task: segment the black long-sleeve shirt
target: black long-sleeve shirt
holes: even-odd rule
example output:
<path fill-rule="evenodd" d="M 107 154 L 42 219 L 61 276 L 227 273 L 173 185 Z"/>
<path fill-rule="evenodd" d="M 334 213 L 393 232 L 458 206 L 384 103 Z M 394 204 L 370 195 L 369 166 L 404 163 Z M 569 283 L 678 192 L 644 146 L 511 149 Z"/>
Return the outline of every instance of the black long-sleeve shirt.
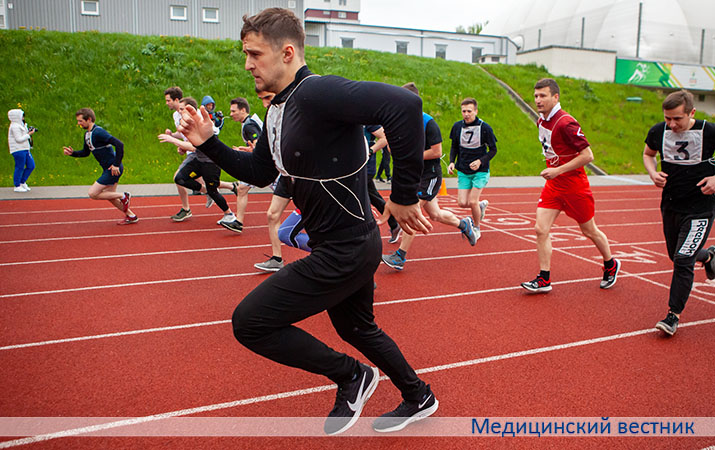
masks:
<path fill-rule="evenodd" d="M 281 161 L 287 175 L 293 177 L 293 201 L 302 212 L 306 230 L 313 240 L 317 235 L 330 235 L 337 231 L 348 230 L 373 221 L 367 190 L 366 162 L 367 151 L 362 124 L 382 123 L 392 150 L 395 172 L 392 182 L 391 200 L 397 204 L 408 205 L 418 202 L 417 191 L 422 169 L 424 133 L 420 98 L 405 89 L 381 83 L 352 81 L 336 76 L 312 76 L 306 65 L 297 72 L 294 81 L 273 99 L 266 118 L 265 129 L 252 153 L 234 151 L 213 137 L 198 147 L 228 173 L 245 182 L 260 186 L 268 185 L 276 178 L 278 171 L 276 159 Z M 273 158 L 271 149 L 278 154 Z"/>

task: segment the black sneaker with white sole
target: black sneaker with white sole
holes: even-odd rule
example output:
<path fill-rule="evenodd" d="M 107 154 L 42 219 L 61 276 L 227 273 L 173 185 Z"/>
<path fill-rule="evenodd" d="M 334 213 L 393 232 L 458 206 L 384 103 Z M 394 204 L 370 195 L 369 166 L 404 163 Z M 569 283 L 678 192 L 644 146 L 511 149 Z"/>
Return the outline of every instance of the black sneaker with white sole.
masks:
<path fill-rule="evenodd" d="M 377 369 L 358 362 L 359 369 L 352 381 L 338 385 L 338 389 L 334 406 L 328 416 L 324 425 L 324 430 L 327 435 L 335 435 L 345 431 L 355 424 L 359 417 L 365 404 L 376 388 L 379 380 L 379 373 Z"/>
<path fill-rule="evenodd" d="M 394 410 L 383 415 L 375 420 L 373 424 L 373 429 L 378 432 L 392 432 L 401 430 L 411 423 L 425 418 L 431 415 L 437 411 L 439 403 L 432 392 L 428 384 L 427 389 L 425 393 L 419 401 L 412 402 L 404 401 Z"/>
<path fill-rule="evenodd" d="M 600 283 L 600 289 L 608 289 L 612 287 L 616 283 L 618 274 L 620 270 L 621 264 L 619 260 L 614 258 L 614 265 L 609 269 L 604 269 L 604 273 L 602 281 Z"/>
<path fill-rule="evenodd" d="M 711 280 L 715 279 L 715 246 L 711 246 L 704 250 L 706 253 L 709 261 L 703 263 L 706 273 L 707 279 Z"/>
<path fill-rule="evenodd" d="M 665 319 L 661 320 L 656 324 L 655 328 L 660 330 L 671 336 L 676 332 L 679 322 L 679 318 L 673 313 L 669 311 Z"/>
<path fill-rule="evenodd" d="M 530 281 L 521 283 L 521 286 L 528 291 L 534 293 L 543 293 L 548 292 L 552 290 L 550 280 L 545 280 L 541 275 L 537 275 L 535 279 Z"/>

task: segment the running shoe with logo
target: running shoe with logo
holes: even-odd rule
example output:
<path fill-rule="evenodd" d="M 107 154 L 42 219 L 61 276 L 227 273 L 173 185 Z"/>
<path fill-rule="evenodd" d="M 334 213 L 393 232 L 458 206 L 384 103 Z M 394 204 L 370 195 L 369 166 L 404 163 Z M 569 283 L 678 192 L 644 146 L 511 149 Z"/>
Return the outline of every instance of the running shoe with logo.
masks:
<path fill-rule="evenodd" d="M 218 221 L 217 224 L 220 225 L 229 230 L 240 234 L 243 228 L 242 223 L 237 220 L 236 216 L 232 213 L 225 213 L 223 218 Z"/>
<path fill-rule="evenodd" d="M 679 318 L 673 313 L 669 311 L 665 319 L 661 320 L 656 324 L 655 328 L 660 330 L 671 336 L 676 332 L 679 322 Z"/>
<path fill-rule="evenodd" d="M 214 201 L 212 197 L 207 194 L 206 196 L 207 196 L 205 207 L 208 209 L 209 208 L 214 204 Z"/>
<path fill-rule="evenodd" d="M 178 213 L 172 216 L 171 217 L 172 220 L 176 222 L 181 222 L 188 218 L 192 216 L 192 213 L 190 209 L 187 210 L 182 208 Z"/>
<path fill-rule="evenodd" d="M 420 401 L 410 402 L 404 401 L 394 410 L 383 415 L 375 420 L 373 424 L 373 429 L 378 432 L 392 432 L 401 430 L 411 423 L 425 418 L 431 415 L 437 411 L 439 403 L 432 392 L 429 385 L 427 385 L 427 391 L 422 397 Z"/>
<path fill-rule="evenodd" d="M 460 227 L 462 235 L 467 238 L 468 241 L 471 246 L 475 246 L 477 241 L 476 236 L 474 232 L 474 223 L 471 217 L 466 217 L 460 221 L 460 225 L 463 225 L 463 227 Z"/>
<path fill-rule="evenodd" d="M 128 210 L 130 205 L 131 194 L 128 192 L 124 192 L 124 196 L 120 200 L 122 205 L 122 209 L 125 214 Z"/>
<path fill-rule="evenodd" d="M 614 265 L 609 269 L 604 269 L 604 273 L 602 281 L 600 283 L 600 289 L 608 289 L 612 287 L 616 282 L 617 278 L 621 265 L 620 261 L 614 258 Z"/>
<path fill-rule="evenodd" d="M 127 216 L 123 219 L 116 223 L 119 225 L 125 225 L 137 223 L 139 219 L 136 215 L 134 216 Z"/>
<path fill-rule="evenodd" d="M 551 291 L 552 287 L 550 281 L 545 279 L 539 275 L 533 280 L 526 282 L 521 283 L 521 286 L 525 289 L 530 292 L 537 293 L 543 293 Z"/>
<path fill-rule="evenodd" d="M 395 269 L 400 271 L 404 269 L 404 264 L 405 266 L 406 259 L 401 256 L 396 252 L 392 254 L 388 255 L 382 255 L 382 261 L 391 268 Z"/>
<path fill-rule="evenodd" d="M 390 238 L 388 241 L 388 243 L 392 244 L 397 242 L 399 239 L 402 232 L 402 228 L 398 223 L 395 228 L 390 229 Z"/>
<path fill-rule="evenodd" d="M 276 260 L 273 256 L 266 261 L 259 263 L 254 264 L 254 268 L 267 272 L 275 272 L 279 270 L 284 267 L 284 262 Z"/>
<path fill-rule="evenodd" d="M 324 425 L 324 430 L 327 435 L 335 435 L 345 431 L 355 424 L 359 417 L 365 404 L 376 388 L 379 380 L 379 373 L 377 369 L 358 362 L 358 371 L 353 380 L 338 385 L 338 389 L 334 406 L 328 416 Z"/>

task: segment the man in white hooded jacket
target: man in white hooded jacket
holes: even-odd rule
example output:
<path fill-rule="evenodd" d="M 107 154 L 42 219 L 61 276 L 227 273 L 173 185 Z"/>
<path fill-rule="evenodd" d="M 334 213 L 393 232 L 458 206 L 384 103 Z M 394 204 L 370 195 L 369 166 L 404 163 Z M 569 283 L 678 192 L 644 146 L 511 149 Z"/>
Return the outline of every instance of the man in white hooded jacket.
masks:
<path fill-rule="evenodd" d="M 31 173 L 35 167 L 35 163 L 30 151 L 30 145 L 31 135 L 35 132 L 34 128 L 29 130 L 24 122 L 24 111 L 21 109 L 13 109 L 8 111 L 8 118 L 11 122 L 8 133 L 8 142 L 9 150 L 15 160 L 15 167 L 13 176 L 14 192 L 27 192 L 31 190 L 26 183 Z"/>

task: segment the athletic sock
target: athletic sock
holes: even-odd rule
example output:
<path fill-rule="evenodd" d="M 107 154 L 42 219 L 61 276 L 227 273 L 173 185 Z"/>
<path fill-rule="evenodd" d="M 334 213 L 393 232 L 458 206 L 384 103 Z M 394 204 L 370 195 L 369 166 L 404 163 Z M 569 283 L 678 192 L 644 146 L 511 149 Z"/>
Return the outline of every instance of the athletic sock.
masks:
<path fill-rule="evenodd" d="M 539 274 L 540 277 L 547 281 L 550 281 L 550 271 L 547 271 L 541 270 Z"/>
<path fill-rule="evenodd" d="M 395 253 L 403 259 L 406 259 L 406 251 L 401 250 L 403 249 L 398 249 Z"/>
<path fill-rule="evenodd" d="M 604 260 L 604 265 L 605 269 L 611 269 L 615 264 L 615 262 L 613 258 L 609 259 L 611 260 L 605 261 Z"/>
<path fill-rule="evenodd" d="M 283 261 L 282 258 L 283 257 L 273 256 L 272 255 L 271 259 L 275 260 L 280 263 L 281 262 Z"/>

